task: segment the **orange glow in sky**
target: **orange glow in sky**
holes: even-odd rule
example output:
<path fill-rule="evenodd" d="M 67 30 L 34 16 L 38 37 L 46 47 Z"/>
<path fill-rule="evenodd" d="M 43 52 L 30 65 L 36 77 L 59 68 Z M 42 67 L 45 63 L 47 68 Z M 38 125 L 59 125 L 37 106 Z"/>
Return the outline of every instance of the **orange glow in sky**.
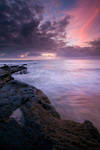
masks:
<path fill-rule="evenodd" d="M 41 55 L 43 58 L 52 59 L 56 58 L 56 54 L 54 53 L 42 53 Z"/>

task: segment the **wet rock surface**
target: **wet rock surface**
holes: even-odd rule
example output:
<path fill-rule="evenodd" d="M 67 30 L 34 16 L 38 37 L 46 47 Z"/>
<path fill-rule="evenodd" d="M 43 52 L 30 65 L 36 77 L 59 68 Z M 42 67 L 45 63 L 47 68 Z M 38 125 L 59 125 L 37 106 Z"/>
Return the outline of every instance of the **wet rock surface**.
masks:
<path fill-rule="evenodd" d="M 100 135 L 98 131 L 93 125 L 90 121 L 85 121 L 83 124 L 68 120 L 61 120 L 59 115 L 51 104 L 46 95 L 40 90 L 28 85 L 27 84 L 16 81 L 11 77 L 11 74 L 22 70 L 20 66 L 8 67 L 6 65 L 6 69 L 2 67 L 1 69 L 0 67 L 0 86 L 0 100 L 0 150 L 3 149 L 3 150 L 7 149 L 12 150 L 100 150 Z M 2 75 L 6 75 L 2 77 Z"/>
<path fill-rule="evenodd" d="M 24 72 L 22 73 L 26 72 L 27 74 L 27 64 L 24 64 L 20 66 L 18 65 L 9 66 L 5 64 L 6 65 L 4 65 L 1 67 L 0 68 L 1 71 L 5 71 L 6 73 L 10 73 L 11 74 L 17 72 Z"/>

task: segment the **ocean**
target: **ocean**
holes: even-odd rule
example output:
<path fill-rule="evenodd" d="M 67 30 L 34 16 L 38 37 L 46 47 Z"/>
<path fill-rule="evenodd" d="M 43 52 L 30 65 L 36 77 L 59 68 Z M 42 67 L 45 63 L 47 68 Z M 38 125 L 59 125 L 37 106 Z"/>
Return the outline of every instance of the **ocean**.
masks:
<path fill-rule="evenodd" d="M 60 114 L 62 119 L 67 120 L 72 120 L 80 122 L 82 122 L 85 120 L 89 120 L 93 122 L 96 127 L 100 130 L 100 78 L 100 60 L 98 59 L 67 59 L 65 60 L 62 59 L 58 60 L 49 60 L 19 61 L 0 61 L 0 64 L 27 64 L 28 70 L 28 74 L 14 74 L 13 77 L 17 80 L 27 83 L 36 87 L 40 89 L 47 95 L 51 102 L 56 108 L 56 109 Z"/>

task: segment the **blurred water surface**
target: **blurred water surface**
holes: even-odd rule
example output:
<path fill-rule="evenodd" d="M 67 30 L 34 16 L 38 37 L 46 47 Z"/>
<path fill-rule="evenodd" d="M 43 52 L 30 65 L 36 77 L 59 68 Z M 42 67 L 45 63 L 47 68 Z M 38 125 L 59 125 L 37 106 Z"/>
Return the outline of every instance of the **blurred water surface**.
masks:
<path fill-rule="evenodd" d="M 60 113 L 62 118 L 64 119 L 68 119 L 77 121 L 82 122 L 87 119 L 92 121 L 99 130 L 100 128 L 100 115 L 99 117 L 100 111 L 100 60 L 98 59 L 93 60 L 93 59 L 69 59 L 65 60 L 54 60 L 24 61 L 0 62 L 2 65 L 2 63 L 11 64 L 15 64 L 26 63 L 28 66 L 28 74 L 22 74 L 24 75 L 17 74 L 13 75 L 15 79 L 19 80 L 20 81 L 25 82 L 36 87 L 40 89 L 45 93 L 46 93 L 49 98 L 51 102 L 56 108 L 59 113 Z"/>

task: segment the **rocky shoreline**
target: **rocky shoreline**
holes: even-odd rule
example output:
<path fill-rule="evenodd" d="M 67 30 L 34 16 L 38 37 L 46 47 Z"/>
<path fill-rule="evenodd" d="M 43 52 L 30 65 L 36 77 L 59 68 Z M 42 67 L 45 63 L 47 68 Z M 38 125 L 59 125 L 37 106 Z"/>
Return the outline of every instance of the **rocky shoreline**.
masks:
<path fill-rule="evenodd" d="M 27 68 L 26 65 L 18 66 L 20 65 L 14 66 L 9 66 L 5 65 L 0 68 L 0 150 L 7 150 L 5 149 L 14 150 L 100 150 L 100 135 L 98 131 L 93 125 L 90 121 L 85 121 L 83 124 L 68 120 L 61 120 L 59 114 L 51 104 L 49 100 L 45 94 L 40 90 L 35 88 L 35 87 L 27 85 L 27 84 L 16 81 L 11 75 L 16 72 L 25 73 L 27 72 Z"/>

